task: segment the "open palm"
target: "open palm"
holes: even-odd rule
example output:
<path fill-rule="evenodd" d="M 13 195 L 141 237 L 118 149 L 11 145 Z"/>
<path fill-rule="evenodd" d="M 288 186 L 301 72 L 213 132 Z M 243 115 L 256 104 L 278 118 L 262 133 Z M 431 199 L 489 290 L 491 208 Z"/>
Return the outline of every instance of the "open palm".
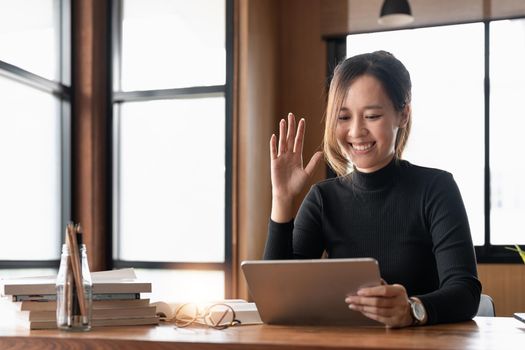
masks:
<path fill-rule="evenodd" d="M 318 152 L 313 155 L 306 167 L 303 167 L 303 159 L 302 154 L 305 129 L 305 123 L 304 118 L 300 120 L 296 129 L 296 124 L 294 115 L 290 113 L 288 116 L 288 124 L 283 118 L 280 122 L 279 127 L 279 139 L 277 145 L 277 137 L 273 134 L 270 141 L 271 169 L 272 193 L 274 202 L 279 201 L 292 202 L 298 194 L 300 194 L 312 173 L 322 156 L 322 152 Z"/>

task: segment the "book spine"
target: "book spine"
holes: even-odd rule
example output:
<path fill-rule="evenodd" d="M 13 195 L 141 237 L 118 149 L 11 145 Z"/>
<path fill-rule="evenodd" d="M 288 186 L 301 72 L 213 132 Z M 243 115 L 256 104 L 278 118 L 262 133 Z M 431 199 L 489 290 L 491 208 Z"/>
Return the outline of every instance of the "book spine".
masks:
<path fill-rule="evenodd" d="M 93 294 L 93 301 L 98 300 L 121 300 L 140 299 L 140 293 L 102 293 L 100 294 Z M 12 301 L 16 302 L 21 301 L 32 301 L 39 302 L 52 301 L 56 301 L 56 294 L 40 294 L 36 295 L 12 295 Z"/>

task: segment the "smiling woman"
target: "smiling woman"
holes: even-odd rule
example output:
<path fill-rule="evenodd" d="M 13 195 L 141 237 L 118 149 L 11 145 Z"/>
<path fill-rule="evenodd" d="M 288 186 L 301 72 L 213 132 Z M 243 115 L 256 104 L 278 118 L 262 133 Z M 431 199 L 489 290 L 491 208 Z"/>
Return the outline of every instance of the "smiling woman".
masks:
<path fill-rule="evenodd" d="M 272 188 L 272 209 L 265 255 L 265 259 L 319 259 L 326 251 L 328 258 L 351 258 L 372 257 L 378 260 L 384 285 L 362 289 L 345 299 L 350 312 L 358 312 L 389 327 L 400 327 L 467 320 L 474 316 L 478 308 L 481 286 L 477 278 L 476 264 L 468 220 L 458 188 L 451 174 L 442 170 L 417 166 L 401 159 L 410 129 L 411 107 L 411 84 L 410 75 L 402 63 L 387 51 L 378 51 L 351 57 L 336 67 L 329 91 L 325 131 L 325 157 L 340 177 L 323 181 L 312 187 L 295 216 L 293 204 L 320 158 L 320 153 L 316 154 L 303 170 L 302 143 L 306 123 L 301 119 L 296 132 L 294 115 L 289 114 L 287 127 L 283 119 L 280 124 L 279 142 L 274 134 L 270 141 Z"/>
<path fill-rule="evenodd" d="M 407 104 L 401 111 L 397 111 L 384 90 L 380 81 L 370 75 L 365 75 L 356 79 L 349 89 L 338 117 L 335 132 L 338 146 L 357 169 L 362 172 L 370 173 L 380 169 L 389 163 L 395 154 L 396 136 L 399 130 L 406 127 L 409 120 L 409 108 Z"/>
<path fill-rule="evenodd" d="M 357 59 L 344 61 L 337 69 L 342 73 L 334 75 L 334 80 L 331 86 L 327 108 L 327 126 L 325 130 L 325 139 L 324 150 L 330 165 L 340 176 L 348 173 L 349 159 L 360 170 L 369 169 L 364 172 L 371 172 L 379 169 L 388 163 L 394 155 L 400 158 L 403 152 L 410 132 L 411 120 L 411 85 L 410 74 L 398 60 L 386 60 L 381 64 L 370 64 L 364 60 Z M 377 55 L 389 55 L 386 51 Z M 387 76 L 386 69 L 393 76 Z"/>

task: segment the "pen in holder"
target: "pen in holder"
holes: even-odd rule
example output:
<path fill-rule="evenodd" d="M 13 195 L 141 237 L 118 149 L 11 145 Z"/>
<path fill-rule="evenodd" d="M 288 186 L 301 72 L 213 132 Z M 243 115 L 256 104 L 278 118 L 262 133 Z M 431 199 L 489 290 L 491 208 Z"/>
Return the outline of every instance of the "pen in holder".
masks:
<path fill-rule="evenodd" d="M 85 331 L 90 330 L 91 326 L 92 292 L 92 283 L 87 259 L 86 248 L 82 241 L 82 232 L 80 226 L 69 223 L 66 228 L 66 242 L 62 247 L 62 252 L 59 270 L 56 282 L 57 302 L 56 317 L 58 329 L 76 331 Z"/>

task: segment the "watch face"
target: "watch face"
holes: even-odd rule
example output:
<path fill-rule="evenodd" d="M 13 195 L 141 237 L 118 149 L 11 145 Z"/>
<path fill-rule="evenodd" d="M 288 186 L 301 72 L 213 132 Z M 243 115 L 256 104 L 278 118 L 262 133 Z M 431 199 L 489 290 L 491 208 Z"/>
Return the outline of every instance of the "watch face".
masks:
<path fill-rule="evenodd" d="M 426 312 L 424 306 L 420 303 L 416 301 L 412 301 L 411 303 L 413 314 L 413 315 L 418 321 L 422 321 L 424 319 Z"/>

